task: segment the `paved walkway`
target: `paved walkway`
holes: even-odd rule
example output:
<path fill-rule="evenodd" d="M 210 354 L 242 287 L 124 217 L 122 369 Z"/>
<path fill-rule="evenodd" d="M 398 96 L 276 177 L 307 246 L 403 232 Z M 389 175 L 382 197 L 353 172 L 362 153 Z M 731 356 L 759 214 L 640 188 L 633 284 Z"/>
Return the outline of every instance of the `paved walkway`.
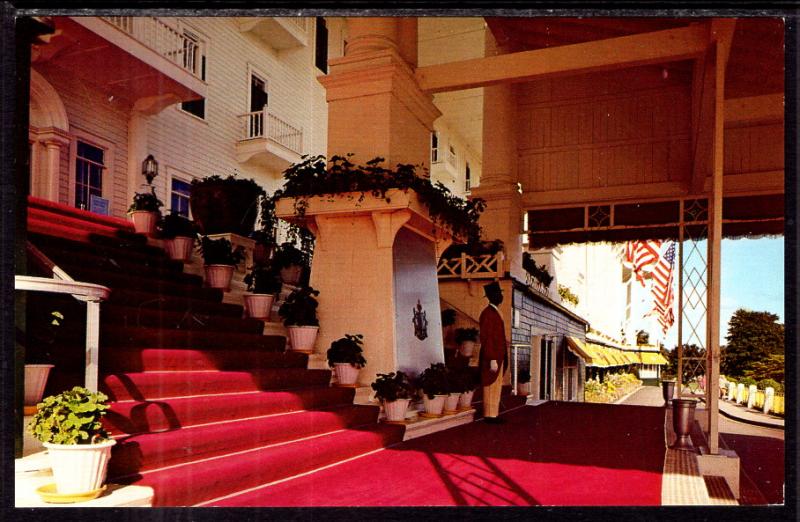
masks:
<path fill-rule="evenodd" d="M 784 419 L 778 417 L 748 409 L 745 405 L 741 405 L 721 399 L 717 403 L 722 414 L 733 419 L 765 427 L 781 429 L 784 429 Z"/>

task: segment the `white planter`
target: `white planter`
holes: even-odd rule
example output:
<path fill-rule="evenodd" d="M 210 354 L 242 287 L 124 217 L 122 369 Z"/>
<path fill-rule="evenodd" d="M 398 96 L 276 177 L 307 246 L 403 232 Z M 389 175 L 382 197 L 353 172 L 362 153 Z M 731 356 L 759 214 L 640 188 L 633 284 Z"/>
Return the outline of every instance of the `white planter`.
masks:
<path fill-rule="evenodd" d="M 467 392 L 463 392 L 460 396 L 458 405 L 459 409 L 466 409 L 471 407 L 471 405 L 474 393 L 474 389 Z"/>
<path fill-rule="evenodd" d="M 518 395 L 522 395 L 526 396 L 530 395 L 531 391 L 531 386 L 530 382 L 525 382 L 527 383 L 518 383 L 517 387 L 517 391 Z"/>
<path fill-rule="evenodd" d="M 459 350 L 462 356 L 467 357 L 471 357 L 474 351 L 475 341 L 465 341 L 461 343 Z"/>
<path fill-rule="evenodd" d="M 356 383 L 358 375 L 360 369 L 349 363 L 334 363 L 334 371 L 339 385 L 353 385 Z"/>
<path fill-rule="evenodd" d="M 230 284 L 233 274 L 234 266 L 228 265 L 210 264 L 212 265 L 205 265 L 206 283 L 209 288 L 219 288 L 229 292 L 230 288 Z"/>
<path fill-rule="evenodd" d="M 24 406 L 34 406 L 41 401 L 49 374 L 54 365 L 50 364 L 25 364 L 24 391 Z"/>
<path fill-rule="evenodd" d="M 319 328 L 318 326 L 289 326 L 287 328 L 292 350 L 294 351 L 309 352 L 313 351 Z"/>
<path fill-rule="evenodd" d="M 144 211 L 132 211 L 130 215 L 136 233 L 152 236 L 155 232 L 159 214 L 158 212 Z"/>
<path fill-rule="evenodd" d="M 280 269 L 280 276 L 283 283 L 289 284 L 295 286 L 298 284 L 301 278 L 302 272 L 303 267 L 299 265 L 292 265 L 288 267 Z"/>
<path fill-rule="evenodd" d="M 445 400 L 444 406 L 444 410 L 448 412 L 453 412 L 457 410 L 459 402 L 460 397 L 461 393 L 450 393 Z"/>
<path fill-rule="evenodd" d="M 251 318 L 267 320 L 269 319 L 272 306 L 274 299 L 274 295 L 270 294 L 244 294 L 244 306 L 247 316 Z"/>
<path fill-rule="evenodd" d="M 72 494 L 85 493 L 97 490 L 102 486 L 106 478 L 107 465 L 110 458 L 111 448 L 116 442 L 112 439 L 102 443 L 94 444 L 61 444 L 43 443 L 44 447 L 47 449 L 58 494 Z"/>
<path fill-rule="evenodd" d="M 400 399 L 393 401 L 383 401 L 387 421 L 394 422 L 400 422 L 405 419 L 405 415 L 410 399 Z"/>
<path fill-rule="evenodd" d="M 423 394 L 423 401 L 425 413 L 431 415 L 441 415 L 444 407 L 445 400 L 447 397 L 447 395 L 435 395 L 433 400 L 428 398 L 427 394 Z"/>
<path fill-rule="evenodd" d="M 164 247 L 170 259 L 185 262 L 190 261 L 194 245 L 194 239 L 188 237 L 178 236 L 172 239 L 164 239 Z"/>

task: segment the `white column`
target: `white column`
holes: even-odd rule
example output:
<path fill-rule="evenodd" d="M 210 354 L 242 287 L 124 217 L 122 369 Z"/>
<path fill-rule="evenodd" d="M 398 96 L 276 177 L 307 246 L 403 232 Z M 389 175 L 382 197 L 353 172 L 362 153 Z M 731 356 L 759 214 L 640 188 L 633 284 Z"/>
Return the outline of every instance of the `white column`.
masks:
<path fill-rule="evenodd" d="M 141 166 L 148 153 L 147 142 L 147 114 L 137 110 L 132 110 L 128 122 L 128 152 L 127 185 L 128 189 L 125 202 L 125 207 L 132 200 L 134 193 L 138 191 L 140 186 L 145 180 L 141 173 Z"/>

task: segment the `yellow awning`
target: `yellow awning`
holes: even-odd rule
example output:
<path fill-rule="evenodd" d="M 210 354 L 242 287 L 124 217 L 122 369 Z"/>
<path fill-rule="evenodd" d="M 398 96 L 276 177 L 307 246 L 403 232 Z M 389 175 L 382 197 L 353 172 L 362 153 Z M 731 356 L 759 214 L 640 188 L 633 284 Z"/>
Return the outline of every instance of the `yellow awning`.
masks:
<path fill-rule="evenodd" d="M 597 366 L 599 365 L 595 355 L 589 350 L 584 342 L 577 338 L 569 336 L 567 336 L 567 340 L 568 348 L 577 356 L 584 360 L 587 366 Z"/>
<path fill-rule="evenodd" d="M 623 352 L 629 363 L 630 364 L 640 364 L 641 360 L 638 353 L 635 352 L 625 351 Z"/>
<path fill-rule="evenodd" d="M 642 364 L 659 365 L 665 365 L 669 363 L 660 353 L 654 352 L 642 352 L 640 353 L 642 361 L 641 360 Z"/>

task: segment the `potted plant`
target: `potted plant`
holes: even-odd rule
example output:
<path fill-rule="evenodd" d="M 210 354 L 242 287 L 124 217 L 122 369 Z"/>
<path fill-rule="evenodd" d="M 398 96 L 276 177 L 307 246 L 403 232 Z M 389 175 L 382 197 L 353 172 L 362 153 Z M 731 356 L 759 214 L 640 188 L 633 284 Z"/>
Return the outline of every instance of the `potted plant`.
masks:
<path fill-rule="evenodd" d="M 172 211 L 161 219 L 161 235 L 164 240 L 164 246 L 171 260 L 186 262 L 190 260 L 196 237 L 196 231 L 195 226 L 192 221 L 181 215 Z"/>
<path fill-rule="evenodd" d="M 291 293 L 280 307 L 278 313 L 284 320 L 284 324 L 287 328 L 292 350 L 309 353 L 313 351 L 319 327 L 317 312 L 318 302 L 315 297 L 320 293 L 311 287 L 306 287 L 295 290 Z"/>
<path fill-rule="evenodd" d="M 386 416 L 386 422 L 403 422 L 405 418 L 405 414 L 410 400 L 414 397 L 415 390 L 408 377 L 404 372 L 400 371 L 387 374 L 377 374 L 376 380 L 371 384 L 371 388 L 375 391 L 375 398 L 382 403 Z"/>
<path fill-rule="evenodd" d="M 25 346 L 26 360 L 24 371 L 24 414 L 35 414 L 36 406 L 42 399 L 49 375 L 54 365 L 50 363 L 52 356 L 49 350 L 56 340 L 58 335 L 60 326 L 64 320 L 64 314 L 54 309 L 42 324 L 29 325 L 29 331 L 32 335 L 33 346 Z M 24 339 L 24 335 L 20 335 L 19 339 Z"/>
<path fill-rule="evenodd" d="M 256 264 L 266 264 L 270 262 L 275 246 L 277 219 L 275 215 L 275 200 L 265 195 L 261 200 L 259 222 L 259 228 L 250 234 L 250 238 L 255 241 L 253 252 L 253 262 Z"/>
<path fill-rule="evenodd" d="M 473 353 L 475 344 L 478 340 L 478 329 L 474 328 L 459 328 L 455 330 L 455 338 L 456 342 L 459 346 L 459 350 L 462 356 L 467 357 L 471 357 Z"/>
<path fill-rule="evenodd" d="M 160 215 L 160 208 L 163 204 L 156 195 L 154 187 L 151 187 L 151 193 L 138 193 L 134 194 L 133 201 L 128 210 L 130 216 L 136 233 L 143 234 L 150 236 L 154 234 Z"/>
<path fill-rule="evenodd" d="M 297 285 L 300 281 L 302 277 L 304 268 L 308 265 L 308 256 L 291 242 L 285 242 L 275 249 L 273 256 L 273 264 L 280 272 L 281 278 L 284 283 L 292 285 Z"/>
<path fill-rule="evenodd" d="M 447 369 L 443 363 L 432 363 L 429 368 L 425 369 L 419 377 L 417 386 L 422 392 L 425 412 L 422 416 L 433 417 L 441 416 L 444 406 L 445 399 L 449 393 L 449 389 L 447 375 Z"/>
<path fill-rule="evenodd" d="M 367 363 L 363 355 L 363 335 L 359 334 L 345 334 L 345 337 L 332 342 L 330 347 L 327 352 L 327 358 L 329 366 L 334 369 L 337 380 L 338 386 L 352 386 L 356 384 L 358 373 L 361 368 Z"/>
<path fill-rule="evenodd" d="M 444 402 L 443 413 L 446 414 L 457 414 L 460 397 L 464 389 L 464 379 L 463 374 L 459 369 L 447 368 L 446 374 L 447 384 L 447 395 Z"/>
<path fill-rule="evenodd" d="M 527 396 L 531 394 L 531 375 L 529 370 L 522 370 L 518 372 L 517 390 L 517 394 Z"/>
<path fill-rule="evenodd" d="M 201 240 L 201 254 L 203 258 L 206 277 L 206 283 L 208 287 L 222 289 L 226 291 L 230 291 L 230 284 L 233 274 L 234 266 L 243 260 L 244 256 L 240 248 L 233 249 L 230 241 L 226 238 L 212 239 L 204 235 Z"/>
<path fill-rule="evenodd" d="M 467 366 L 456 370 L 461 373 L 462 392 L 459 399 L 458 409 L 461 411 L 470 410 L 475 390 L 480 382 L 478 370 L 479 369 Z"/>
<path fill-rule="evenodd" d="M 282 285 L 279 277 L 271 267 L 263 265 L 257 265 L 252 267 L 250 272 L 244 278 L 244 282 L 247 286 L 247 290 L 250 294 L 244 294 L 244 306 L 248 317 L 268 320 L 270 315 L 275 296 L 280 293 Z"/>
<path fill-rule="evenodd" d="M 190 206 L 192 214 L 202 234 L 235 233 L 246 237 L 253 231 L 259 205 L 259 197 L 264 196 L 266 192 L 252 179 L 244 179 L 231 175 L 225 178 L 218 175 L 213 175 L 208 177 L 193 179 L 190 194 Z"/>
<path fill-rule="evenodd" d="M 110 438 L 102 427 L 101 420 L 109 406 L 105 404 L 107 396 L 101 393 L 93 393 L 79 386 L 54 396 L 48 396 L 38 406 L 38 411 L 28 426 L 28 431 L 44 445 L 47 449 L 58 495 L 85 495 L 87 499 L 97 497 L 102 491 L 111 450 L 116 441 Z"/>

